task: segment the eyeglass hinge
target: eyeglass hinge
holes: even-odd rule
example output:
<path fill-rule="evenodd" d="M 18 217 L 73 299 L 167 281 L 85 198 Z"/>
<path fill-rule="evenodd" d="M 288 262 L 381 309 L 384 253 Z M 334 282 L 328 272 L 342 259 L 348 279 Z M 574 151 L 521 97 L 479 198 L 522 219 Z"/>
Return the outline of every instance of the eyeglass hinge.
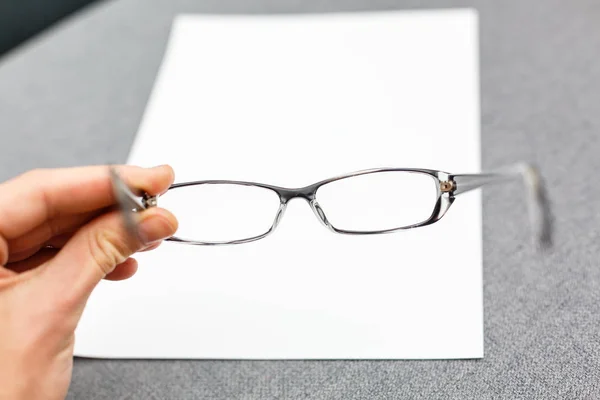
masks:
<path fill-rule="evenodd" d="M 142 201 L 143 205 L 147 208 L 156 207 L 157 205 L 157 196 L 152 196 L 145 193 L 143 196 Z"/>
<path fill-rule="evenodd" d="M 456 183 L 454 180 L 451 180 L 447 181 L 441 181 L 440 184 L 440 189 L 442 193 L 448 193 L 454 191 L 456 188 Z"/>

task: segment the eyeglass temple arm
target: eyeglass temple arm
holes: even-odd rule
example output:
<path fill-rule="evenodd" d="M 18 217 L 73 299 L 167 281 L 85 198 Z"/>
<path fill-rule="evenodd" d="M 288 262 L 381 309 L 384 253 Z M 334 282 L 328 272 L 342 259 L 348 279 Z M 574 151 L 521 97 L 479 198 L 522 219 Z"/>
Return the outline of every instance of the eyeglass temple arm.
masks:
<path fill-rule="evenodd" d="M 531 225 L 536 239 L 542 247 L 548 247 L 552 245 L 553 227 L 553 219 L 545 184 L 538 170 L 535 166 L 525 163 L 520 163 L 515 165 L 493 171 L 477 174 L 456 174 L 450 176 L 454 186 L 452 193 L 458 195 L 477 189 L 485 185 L 500 183 L 516 179 L 522 179 L 526 190 L 528 211 Z"/>

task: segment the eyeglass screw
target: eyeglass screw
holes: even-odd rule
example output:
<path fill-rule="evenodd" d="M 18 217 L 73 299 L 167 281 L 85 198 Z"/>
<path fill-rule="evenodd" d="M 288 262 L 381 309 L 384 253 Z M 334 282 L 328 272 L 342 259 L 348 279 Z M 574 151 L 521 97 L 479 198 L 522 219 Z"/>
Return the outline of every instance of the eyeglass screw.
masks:
<path fill-rule="evenodd" d="M 442 181 L 440 184 L 440 190 L 444 193 L 449 192 L 456 189 L 456 185 L 454 181 Z"/>
<path fill-rule="evenodd" d="M 148 208 L 157 206 L 157 196 L 152 196 L 146 193 L 143 197 L 143 204 Z"/>

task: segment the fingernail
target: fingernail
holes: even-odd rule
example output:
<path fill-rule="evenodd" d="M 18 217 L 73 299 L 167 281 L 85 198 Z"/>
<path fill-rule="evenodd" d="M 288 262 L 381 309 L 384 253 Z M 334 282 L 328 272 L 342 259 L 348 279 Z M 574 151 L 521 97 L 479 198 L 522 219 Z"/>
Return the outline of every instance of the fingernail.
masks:
<path fill-rule="evenodd" d="M 174 229 L 166 218 L 159 216 L 151 216 L 139 222 L 138 229 L 141 239 L 145 245 L 146 245 L 156 241 L 165 239 L 169 237 L 174 233 Z"/>

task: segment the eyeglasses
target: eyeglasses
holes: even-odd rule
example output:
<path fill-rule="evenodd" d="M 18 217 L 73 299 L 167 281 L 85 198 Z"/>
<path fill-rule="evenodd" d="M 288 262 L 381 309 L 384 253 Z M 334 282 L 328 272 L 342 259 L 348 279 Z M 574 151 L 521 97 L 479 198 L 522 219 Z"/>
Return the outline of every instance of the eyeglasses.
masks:
<path fill-rule="evenodd" d="M 162 196 L 136 196 L 119 177 L 115 169 L 111 167 L 111 174 L 115 195 L 125 214 L 128 226 L 133 229 L 134 225 L 130 211 L 137 212 L 159 205 L 170 210 L 178 218 L 180 225 L 176 235 L 166 240 L 195 245 L 220 245 L 248 243 L 264 238 L 273 232 L 281 221 L 290 200 L 300 198 L 307 202 L 320 222 L 335 233 L 357 235 L 383 234 L 430 225 L 440 220 L 447 212 L 457 196 L 484 186 L 518 178 L 523 180 L 527 192 L 530 220 L 535 238 L 542 247 L 550 246 L 552 237 L 552 218 L 544 184 L 538 170 L 532 165 L 523 163 L 486 173 L 470 174 L 455 174 L 429 169 L 383 168 L 359 171 L 324 180 L 301 188 L 294 189 L 253 182 L 222 180 L 206 180 L 173 184 Z"/>

